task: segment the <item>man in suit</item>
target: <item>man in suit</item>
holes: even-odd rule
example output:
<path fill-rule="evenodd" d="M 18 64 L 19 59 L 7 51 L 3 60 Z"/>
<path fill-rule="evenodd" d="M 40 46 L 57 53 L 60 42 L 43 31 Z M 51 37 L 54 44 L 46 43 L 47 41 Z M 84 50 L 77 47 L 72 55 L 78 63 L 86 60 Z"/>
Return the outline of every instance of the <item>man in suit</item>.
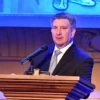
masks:
<path fill-rule="evenodd" d="M 93 59 L 83 51 L 78 48 L 73 41 L 75 35 L 76 29 L 76 21 L 73 15 L 72 15 L 68 13 L 59 13 L 55 15 L 54 15 L 52 19 L 51 25 L 51 29 L 52 37 L 54 42 L 55 43 L 48 46 L 48 50 L 42 53 L 35 57 L 33 61 L 31 61 L 31 64 L 27 71 L 24 73 L 27 74 L 26 72 L 33 71 L 34 68 L 39 68 L 41 72 L 42 71 L 49 71 L 51 75 L 68 76 L 80 76 L 84 77 L 89 81 L 91 81 L 92 70 L 93 66 Z M 57 63 L 54 59 L 53 60 L 54 54 L 56 50 L 59 50 L 60 52 L 57 56 L 56 61 L 57 59 Z M 56 66 L 52 65 L 55 61 L 57 64 Z"/>

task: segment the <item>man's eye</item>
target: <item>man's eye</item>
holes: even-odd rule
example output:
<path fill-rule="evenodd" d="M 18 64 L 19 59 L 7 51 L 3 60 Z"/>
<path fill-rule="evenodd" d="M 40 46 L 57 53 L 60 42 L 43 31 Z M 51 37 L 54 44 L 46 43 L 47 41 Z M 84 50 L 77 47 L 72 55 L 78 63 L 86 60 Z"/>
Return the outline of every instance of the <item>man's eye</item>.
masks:
<path fill-rule="evenodd" d="M 62 29 L 67 29 L 67 27 L 62 27 Z"/>
<path fill-rule="evenodd" d="M 52 27 L 53 29 L 57 29 L 57 27 Z"/>

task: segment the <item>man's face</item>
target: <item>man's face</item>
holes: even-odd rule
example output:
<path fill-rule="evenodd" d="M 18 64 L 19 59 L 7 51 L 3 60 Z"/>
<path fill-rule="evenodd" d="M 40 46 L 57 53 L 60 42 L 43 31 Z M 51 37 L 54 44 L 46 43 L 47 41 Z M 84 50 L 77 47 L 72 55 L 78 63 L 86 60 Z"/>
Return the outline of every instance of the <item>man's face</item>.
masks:
<path fill-rule="evenodd" d="M 74 36 L 76 30 L 71 28 L 71 26 L 69 20 L 65 19 L 55 19 L 52 24 L 52 26 L 51 31 L 53 40 L 58 48 L 61 48 L 69 44 L 71 40 Z"/>

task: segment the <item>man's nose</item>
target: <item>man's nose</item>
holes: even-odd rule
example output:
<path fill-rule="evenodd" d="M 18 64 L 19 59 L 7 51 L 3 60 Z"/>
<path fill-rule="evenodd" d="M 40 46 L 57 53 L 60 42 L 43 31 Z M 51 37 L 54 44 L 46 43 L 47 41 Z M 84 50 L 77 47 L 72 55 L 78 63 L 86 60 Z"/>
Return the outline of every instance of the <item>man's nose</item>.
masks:
<path fill-rule="evenodd" d="M 61 35 L 61 30 L 59 30 L 61 29 L 57 30 L 56 34 L 59 35 Z"/>

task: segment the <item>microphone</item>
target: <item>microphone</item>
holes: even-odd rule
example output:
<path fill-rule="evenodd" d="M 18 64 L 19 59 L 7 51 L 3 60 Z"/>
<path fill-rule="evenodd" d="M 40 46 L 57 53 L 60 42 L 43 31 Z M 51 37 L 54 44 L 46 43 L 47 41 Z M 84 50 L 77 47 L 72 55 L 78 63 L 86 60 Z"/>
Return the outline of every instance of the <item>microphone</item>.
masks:
<path fill-rule="evenodd" d="M 25 64 L 27 62 L 31 60 L 35 57 L 43 52 L 45 52 L 48 48 L 48 46 L 46 45 L 44 45 L 38 49 L 34 52 L 30 54 L 24 58 L 20 61 L 21 64 Z"/>

